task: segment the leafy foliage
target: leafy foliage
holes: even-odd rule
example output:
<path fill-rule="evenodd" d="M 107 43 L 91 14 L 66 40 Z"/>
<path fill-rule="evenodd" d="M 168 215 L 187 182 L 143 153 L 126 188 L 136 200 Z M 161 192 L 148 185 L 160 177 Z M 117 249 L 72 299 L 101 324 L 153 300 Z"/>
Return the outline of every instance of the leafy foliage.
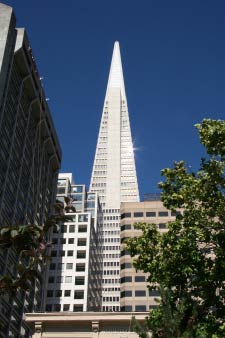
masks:
<path fill-rule="evenodd" d="M 148 280 L 150 289 L 159 288 L 162 300 L 158 308 L 152 311 L 148 320 L 148 327 L 153 331 L 153 337 L 177 337 L 216 338 L 225 336 L 225 177 L 224 173 L 225 165 L 225 121 L 204 119 L 202 123 L 195 125 L 199 131 L 201 143 L 205 146 L 207 154 L 206 158 L 201 159 L 199 172 L 191 172 L 183 161 L 174 163 L 174 167 L 162 170 L 163 181 L 159 185 L 162 190 L 161 198 L 165 207 L 173 211 L 184 210 L 181 214 L 177 215 L 176 220 L 168 223 L 168 233 L 160 233 L 154 224 L 139 224 L 138 226 L 142 231 L 142 236 L 128 240 L 128 249 L 132 256 L 136 256 L 134 263 L 135 267 L 149 274 Z"/>
<path fill-rule="evenodd" d="M 51 242 L 48 241 L 49 230 L 54 227 L 58 227 L 59 223 L 67 220 L 70 218 L 64 214 L 71 210 L 70 203 L 66 198 L 66 206 L 61 202 L 57 202 L 55 205 L 55 214 L 49 217 L 43 225 L 38 225 L 32 224 L 4 226 L 0 228 L 0 253 L 4 253 L 7 250 L 12 250 L 18 258 L 18 263 L 15 268 L 16 274 L 8 274 L 0 277 L 0 294 L 15 294 L 19 288 L 25 290 L 29 289 L 30 283 L 37 279 L 41 278 L 38 266 L 46 263 L 49 259 L 48 252 L 49 247 L 51 247 Z"/>

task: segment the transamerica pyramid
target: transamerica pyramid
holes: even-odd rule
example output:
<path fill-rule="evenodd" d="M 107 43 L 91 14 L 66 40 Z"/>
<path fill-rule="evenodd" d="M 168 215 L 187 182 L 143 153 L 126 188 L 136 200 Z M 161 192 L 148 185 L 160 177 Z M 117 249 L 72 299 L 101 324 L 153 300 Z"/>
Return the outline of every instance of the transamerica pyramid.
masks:
<path fill-rule="evenodd" d="M 132 141 L 126 95 L 123 74 L 120 52 L 119 42 L 115 41 L 106 93 L 99 132 L 90 186 L 90 191 L 94 192 L 98 192 L 103 210 L 104 221 L 103 224 L 103 236 L 104 240 L 103 255 L 103 292 L 102 296 L 103 302 L 103 311 L 120 311 L 120 205 L 122 201 L 135 202 L 139 201 L 139 195 L 135 164 L 134 155 L 134 149 Z"/>

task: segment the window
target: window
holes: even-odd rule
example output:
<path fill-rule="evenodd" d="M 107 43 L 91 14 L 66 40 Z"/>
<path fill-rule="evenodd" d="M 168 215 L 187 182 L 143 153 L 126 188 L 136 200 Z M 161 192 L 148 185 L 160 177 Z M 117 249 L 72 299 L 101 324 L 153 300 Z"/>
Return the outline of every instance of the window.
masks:
<path fill-rule="evenodd" d="M 79 233 L 83 232 L 81 233 L 86 232 L 87 232 L 87 225 L 79 225 L 78 230 Z"/>
<path fill-rule="evenodd" d="M 136 305 L 135 307 L 135 311 L 138 312 L 146 312 L 146 306 L 144 305 Z"/>
<path fill-rule="evenodd" d="M 66 269 L 73 269 L 73 263 L 66 263 Z"/>
<path fill-rule="evenodd" d="M 57 276 L 56 277 L 56 283 L 63 283 L 63 276 L 59 276 L 61 275 Z"/>
<path fill-rule="evenodd" d="M 128 297 L 132 297 L 132 291 L 130 290 L 125 290 L 127 291 L 122 291 L 121 294 L 121 298 Z"/>
<path fill-rule="evenodd" d="M 122 250 L 121 252 L 121 256 L 130 255 L 129 251 L 127 250 Z"/>
<path fill-rule="evenodd" d="M 145 282 L 145 276 L 135 276 L 135 282 Z"/>
<path fill-rule="evenodd" d="M 80 263 L 76 264 L 76 270 L 77 272 L 81 272 L 85 271 L 85 264 L 83 263 Z"/>
<path fill-rule="evenodd" d="M 72 214 L 68 215 L 68 213 L 66 217 L 70 218 L 69 219 L 69 222 L 76 222 L 76 215 Z M 73 203 L 73 207 L 74 205 L 76 212 L 77 210 L 75 206 L 77 204 Z"/>
<path fill-rule="evenodd" d="M 156 296 L 160 296 L 159 290 L 149 290 L 149 296 L 153 296 L 151 297 L 155 296 L 158 297 Z"/>
<path fill-rule="evenodd" d="M 82 214 L 78 215 L 78 222 L 88 222 L 88 215 L 86 214 Z"/>
<path fill-rule="evenodd" d="M 167 227 L 165 223 L 160 223 L 159 225 L 159 229 L 165 229 Z"/>
<path fill-rule="evenodd" d="M 55 297 L 61 297 L 62 295 L 62 290 L 56 290 L 55 293 Z"/>
<path fill-rule="evenodd" d="M 70 233 L 74 233 L 75 231 L 75 225 L 69 225 L 69 231 Z"/>
<path fill-rule="evenodd" d="M 68 244 L 74 244 L 74 238 L 69 238 L 68 240 Z"/>
<path fill-rule="evenodd" d="M 86 238 L 78 238 L 77 245 L 80 246 L 86 246 Z"/>
<path fill-rule="evenodd" d="M 47 290 L 47 297 L 53 297 L 53 290 Z"/>
<path fill-rule="evenodd" d="M 50 270 L 55 270 L 56 268 L 56 264 L 54 263 L 50 263 Z"/>
<path fill-rule="evenodd" d="M 167 217 L 168 216 L 168 212 L 166 211 L 159 211 L 158 215 L 159 213 L 159 217 Z"/>
<path fill-rule="evenodd" d="M 131 224 L 123 224 L 125 225 L 121 225 L 121 231 L 128 230 L 132 229 L 131 228 Z"/>
<path fill-rule="evenodd" d="M 70 304 L 64 304 L 63 307 L 63 311 L 69 311 L 70 307 Z"/>
<path fill-rule="evenodd" d="M 64 250 L 60 250 L 59 253 L 60 258 L 61 257 L 65 256 L 65 251 Z"/>
<path fill-rule="evenodd" d="M 121 270 L 125 269 L 132 268 L 132 264 L 130 263 L 122 263 L 121 266 Z"/>
<path fill-rule="evenodd" d="M 132 217 L 131 216 L 131 213 L 124 213 L 122 214 L 121 215 L 121 219 L 128 218 Z"/>
<path fill-rule="evenodd" d="M 59 186 L 66 186 L 67 180 L 65 179 L 58 179 L 57 184 Z"/>
<path fill-rule="evenodd" d="M 54 283 L 54 278 L 55 280 L 54 276 L 49 276 L 48 281 L 48 283 Z"/>
<path fill-rule="evenodd" d="M 59 304 L 54 304 L 54 311 L 59 312 L 60 312 L 61 308 L 61 305 Z"/>
<path fill-rule="evenodd" d="M 66 189 L 62 187 L 58 187 L 57 190 L 57 194 L 65 194 Z"/>
<path fill-rule="evenodd" d="M 144 290 L 135 290 L 135 297 L 145 297 L 146 295 L 146 291 Z"/>
<path fill-rule="evenodd" d="M 73 201 L 82 201 L 83 199 L 83 195 L 81 194 L 72 194 L 72 197 Z"/>
<path fill-rule="evenodd" d="M 158 307 L 158 305 L 150 305 L 149 308 L 149 310 L 154 309 Z"/>
<path fill-rule="evenodd" d="M 67 231 L 67 225 L 63 224 L 62 226 L 61 224 L 61 233 L 66 233 Z"/>
<path fill-rule="evenodd" d="M 73 312 L 83 312 L 83 305 L 74 305 L 73 308 Z"/>
<path fill-rule="evenodd" d="M 81 202 L 75 202 L 77 203 L 73 203 L 77 212 L 82 210 L 83 209 L 82 204 Z"/>
<path fill-rule="evenodd" d="M 73 256 L 73 250 L 68 250 L 67 252 L 67 256 Z"/>
<path fill-rule="evenodd" d="M 176 212 L 172 211 L 171 214 L 171 216 L 174 216 L 181 215 L 181 212 L 179 211 L 174 211 Z"/>
<path fill-rule="evenodd" d="M 60 244 L 66 244 L 66 238 L 60 238 Z"/>
<path fill-rule="evenodd" d="M 125 305 L 127 306 L 122 306 L 121 308 L 121 312 L 132 312 L 132 305 Z"/>
<path fill-rule="evenodd" d="M 71 293 L 71 290 L 65 290 L 64 293 L 65 298 L 66 297 L 70 297 Z"/>
<path fill-rule="evenodd" d="M 71 191 L 72 193 L 76 193 L 83 192 L 83 186 L 72 186 Z"/>
<path fill-rule="evenodd" d="M 134 217 L 143 217 L 143 212 L 134 212 Z"/>
<path fill-rule="evenodd" d="M 64 268 L 64 263 L 58 263 L 57 266 L 57 270 L 63 270 Z"/>
<path fill-rule="evenodd" d="M 51 312 L 52 310 L 52 304 L 46 304 L 46 309 L 45 307 L 46 312 Z"/>
<path fill-rule="evenodd" d="M 121 283 L 125 283 L 132 282 L 132 276 L 126 276 L 121 278 Z"/>
<path fill-rule="evenodd" d="M 74 295 L 74 299 L 83 299 L 84 297 L 84 290 L 75 290 Z"/>
<path fill-rule="evenodd" d="M 75 280 L 75 285 L 84 285 L 84 280 L 85 282 L 84 277 L 80 276 L 81 277 L 76 277 Z"/>
<path fill-rule="evenodd" d="M 94 208 L 95 206 L 95 201 L 90 201 L 86 202 L 86 208 Z"/>
<path fill-rule="evenodd" d="M 86 251 L 77 251 L 77 258 L 79 259 L 86 258 Z"/>
<path fill-rule="evenodd" d="M 87 200 L 95 200 L 96 195 L 94 194 L 92 194 L 88 193 Z"/>
<path fill-rule="evenodd" d="M 146 212 L 146 217 L 156 217 L 156 212 Z"/>
<path fill-rule="evenodd" d="M 59 231 L 58 227 L 56 226 L 54 226 L 53 229 L 53 233 L 58 233 Z"/>
<path fill-rule="evenodd" d="M 72 281 L 72 276 L 66 276 L 65 279 L 65 283 L 71 283 Z"/>
<path fill-rule="evenodd" d="M 64 196 L 60 196 L 58 197 L 57 195 L 56 203 L 58 203 L 62 205 L 63 207 L 64 203 Z"/>
<path fill-rule="evenodd" d="M 58 238 L 52 238 L 52 242 L 53 246 L 54 244 L 58 244 Z"/>

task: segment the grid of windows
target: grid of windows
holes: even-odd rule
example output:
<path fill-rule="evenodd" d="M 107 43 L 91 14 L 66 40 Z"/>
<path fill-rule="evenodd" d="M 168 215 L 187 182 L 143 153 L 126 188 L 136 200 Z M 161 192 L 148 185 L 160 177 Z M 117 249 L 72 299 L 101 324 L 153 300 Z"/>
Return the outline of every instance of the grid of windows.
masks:
<path fill-rule="evenodd" d="M 145 311 L 156 307 L 155 301 L 155 297 L 159 297 L 160 295 L 158 290 L 149 290 L 147 286 L 147 276 L 133 273 L 132 285 L 130 281 L 124 274 L 131 274 L 131 271 L 124 270 L 132 268 L 131 259 L 125 245 L 121 245 L 121 249 L 121 297 L 121 311 L 127 311 L 133 307 L 132 311 Z M 131 204 L 122 204 L 121 215 L 121 243 L 125 242 L 128 237 L 137 236 L 142 233 L 137 227 L 139 220 L 137 219 L 143 217 L 145 223 L 153 223 L 157 226 L 159 230 L 164 231 L 167 229 L 168 222 L 175 219 L 171 217 L 176 217 L 183 213 L 182 211 L 172 212 L 163 209 L 163 203 L 157 200 L 152 200 L 152 205 L 149 201 L 149 208 L 147 207 L 148 202 L 145 202 L 141 205 L 140 203 L 140 209 L 138 209 L 139 205 L 135 203 L 133 210 Z M 126 298 L 132 297 L 132 304 L 129 305 L 129 299 L 126 300 Z M 162 218 L 167 218 L 167 220 Z"/>
<path fill-rule="evenodd" d="M 60 311 L 80 311 L 81 308 L 86 311 L 95 310 L 100 310 L 101 302 L 100 294 L 102 277 L 99 273 L 101 268 L 100 264 L 103 257 L 99 253 L 101 249 L 103 235 L 101 227 L 102 217 L 101 209 L 97 198 L 97 194 L 93 193 L 86 193 L 85 186 L 72 186 L 67 187 L 67 191 L 72 193 L 69 197 L 77 210 L 77 203 L 82 202 L 81 208 L 78 213 L 70 213 L 68 221 L 60 225 L 60 231 L 54 229 L 54 247 L 52 247 L 52 261 L 50 265 L 52 269 L 50 273 L 52 274 L 56 272 L 61 273 L 62 279 L 57 281 L 58 276 L 49 276 L 50 288 L 56 288 L 63 289 L 60 297 L 60 302 L 56 302 L 60 305 Z M 54 306 L 56 295 L 53 290 L 53 297 L 47 297 L 50 306 L 50 299 L 52 303 L 51 311 L 54 311 Z M 85 272 L 89 268 L 89 278 L 86 278 Z M 64 301 L 68 306 L 64 307 Z M 79 307 L 73 307 L 73 305 L 79 305 Z M 67 184 L 71 184 L 68 180 Z M 70 300 L 68 303 L 68 297 Z"/>
<path fill-rule="evenodd" d="M 130 290 L 125 290 L 127 291 L 122 291 L 121 294 L 121 298 L 128 297 L 132 297 L 132 291 Z"/>
<path fill-rule="evenodd" d="M 44 224 L 51 210 L 57 181 L 57 174 L 60 166 L 61 152 L 56 133 L 50 116 L 50 112 L 44 100 L 40 103 L 40 96 L 44 97 L 43 90 L 37 75 L 37 69 L 31 51 L 30 44 L 24 31 L 20 31 L 15 36 L 15 22 L 11 7 L 5 11 L 0 3 L 1 20 L 1 53 L 3 57 L 0 61 L 0 68 L 5 67 L 8 71 L 6 79 L 1 72 L 1 91 L 5 95 L 1 95 L 0 102 L 1 111 L 0 128 L 0 224 L 10 225 L 15 224 Z M 23 318 L 25 309 L 29 311 L 39 311 L 42 294 L 41 279 L 35 283 L 31 283 L 26 293 L 21 290 L 14 298 L 14 302 L 5 303 L 1 295 L 0 302 L 4 309 L 0 311 L 1 337 L 11 336 L 18 337 L 23 331 L 23 336 L 28 336 L 29 329 Z M 0 264 L 6 274 L 17 274 L 18 258 L 12 250 L 8 250 L 7 254 L 0 258 Z M 4 310 L 11 314 L 4 319 Z M 40 274 L 44 273 L 44 265 L 39 270 Z M 39 138 L 40 130 L 45 137 Z M 18 53 L 14 53 L 16 43 Z M 45 140 L 48 140 L 48 147 L 45 146 Z M 22 305 L 26 298 L 26 307 Z M 42 120 L 40 124 L 40 114 Z M 26 81 L 27 77 L 31 80 Z"/>

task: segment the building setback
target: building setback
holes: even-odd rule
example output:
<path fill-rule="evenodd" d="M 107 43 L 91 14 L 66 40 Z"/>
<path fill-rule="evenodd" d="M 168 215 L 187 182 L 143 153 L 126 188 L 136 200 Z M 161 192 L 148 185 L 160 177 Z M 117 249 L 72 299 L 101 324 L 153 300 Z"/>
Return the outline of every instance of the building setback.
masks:
<path fill-rule="evenodd" d="M 46 303 L 45 310 L 48 312 L 71 311 L 69 312 L 90 311 L 101 311 L 102 259 L 102 242 L 101 238 L 102 224 L 102 214 L 97 193 L 87 193 L 84 185 L 78 185 L 73 183 L 72 174 L 59 174 L 57 193 L 57 203 L 64 203 L 65 196 L 70 202 L 66 209 L 66 213 L 67 221 L 60 225 L 59 229 L 54 229 L 52 236 L 51 263 L 49 267 L 48 282 L 46 289 Z"/>
<path fill-rule="evenodd" d="M 134 157 L 134 152 L 131 134 L 128 110 L 120 53 L 119 43 L 115 41 L 110 71 L 99 132 L 95 156 L 90 185 L 90 192 L 98 192 L 103 210 L 104 219 L 103 232 L 103 291 L 102 295 L 103 303 L 102 311 L 120 311 L 120 206 L 121 202 L 132 201 L 134 202 L 139 201 L 139 195 L 136 172 Z"/>
<path fill-rule="evenodd" d="M 52 207 L 55 200 L 57 178 L 61 160 L 61 150 L 41 83 L 30 45 L 24 29 L 15 29 L 16 21 L 12 8 L 0 3 L 0 226 L 30 224 L 43 224 L 48 216 L 52 211 Z M 40 278 L 30 285 L 29 291 L 18 291 L 15 297 L 5 295 L 0 297 L 0 338 L 13 337 L 28 337 L 28 327 L 23 320 L 25 312 L 40 311 L 42 300 L 42 286 L 45 282 L 45 275 L 39 266 Z M 0 252 L 0 275 L 17 275 L 16 267 L 20 258 L 11 250 Z"/>

